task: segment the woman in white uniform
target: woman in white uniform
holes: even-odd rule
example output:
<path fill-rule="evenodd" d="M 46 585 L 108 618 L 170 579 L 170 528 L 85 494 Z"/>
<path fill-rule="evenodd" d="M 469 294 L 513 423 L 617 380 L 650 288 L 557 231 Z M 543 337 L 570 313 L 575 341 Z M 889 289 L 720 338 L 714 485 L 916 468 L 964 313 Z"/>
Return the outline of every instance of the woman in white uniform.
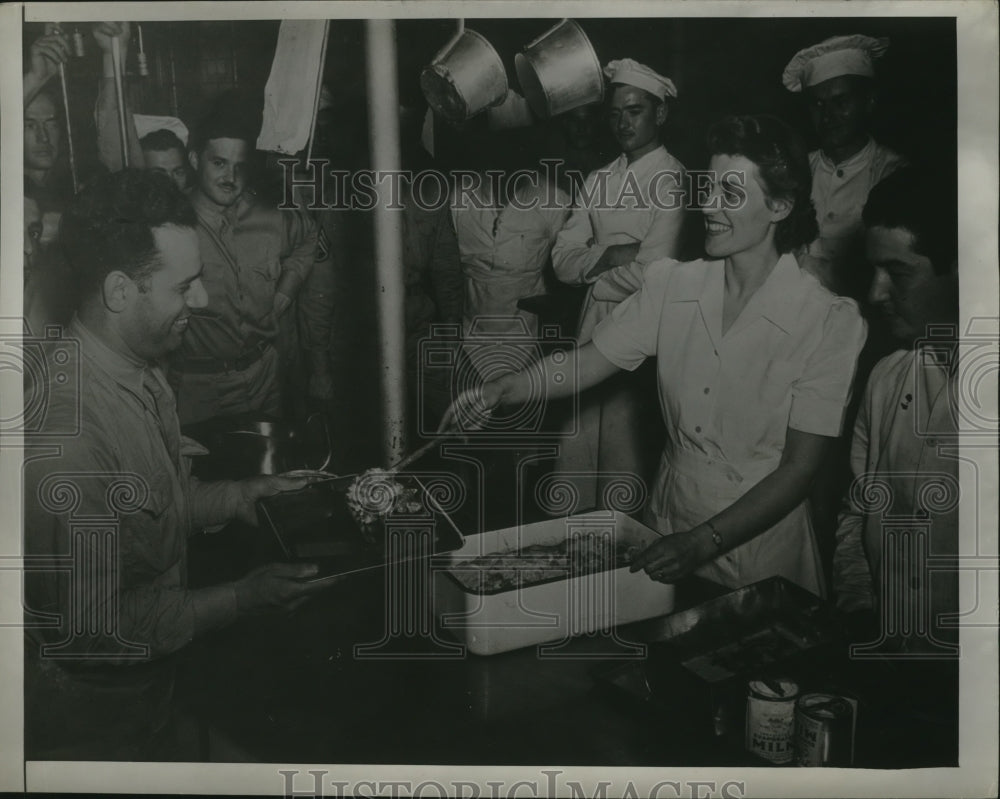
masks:
<path fill-rule="evenodd" d="M 791 252 L 816 237 L 816 218 L 810 198 L 811 176 L 804 143 L 786 124 L 772 117 L 733 117 L 715 126 L 709 134 L 711 191 L 703 200 L 706 260 L 683 263 L 665 259 L 648 266 L 640 291 L 619 305 L 569 366 L 546 358 L 539 362 L 549 399 L 581 391 L 624 369 L 634 369 L 647 357 L 656 356 L 661 408 L 668 431 L 656 483 L 646 510 L 646 521 L 665 535 L 634 560 L 632 570 L 643 569 L 654 579 L 669 583 L 693 572 L 733 588 L 779 574 L 821 596 L 824 592 L 821 564 L 805 498 L 831 440 L 840 435 L 858 357 L 867 331 L 854 301 L 833 295 L 799 267 Z M 540 383 L 527 371 L 497 379 L 462 395 L 444 419 L 486 419 L 496 406 L 526 402 Z"/>

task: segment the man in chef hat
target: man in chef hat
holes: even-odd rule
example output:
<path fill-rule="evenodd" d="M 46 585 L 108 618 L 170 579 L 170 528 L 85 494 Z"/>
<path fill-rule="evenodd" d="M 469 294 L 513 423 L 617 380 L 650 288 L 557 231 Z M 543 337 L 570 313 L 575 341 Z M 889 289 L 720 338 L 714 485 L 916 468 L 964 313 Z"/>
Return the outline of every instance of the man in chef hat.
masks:
<path fill-rule="evenodd" d="M 876 100 L 874 85 L 874 63 L 888 49 L 889 39 L 857 35 L 833 37 L 797 52 L 783 72 L 783 83 L 790 91 L 802 93 L 807 103 L 812 123 L 819 138 L 820 148 L 810 154 L 813 181 L 812 198 L 816 208 L 820 234 L 800 258 L 800 264 L 815 275 L 831 290 L 863 299 L 870 277 L 863 265 L 861 210 L 872 187 L 904 163 L 901 156 L 870 138 L 869 127 Z"/>
<path fill-rule="evenodd" d="M 661 143 L 661 130 L 668 117 L 668 102 L 678 95 L 672 80 L 629 58 L 610 61 L 603 70 L 609 82 L 606 111 L 612 134 L 622 151 L 617 159 L 587 176 L 572 214 L 557 238 L 551 257 L 556 276 L 565 283 L 590 285 L 581 315 L 577 337 L 581 344 L 589 341 L 594 328 L 618 303 L 639 289 L 645 265 L 661 258 L 678 256 L 686 202 L 684 167 Z M 645 480 L 655 465 L 646 454 L 659 451 L 659 443 L 650 431 L 661 430 L 653 372 L 641 371 L 621 376 L 581 398 L 575 434 L 562 440 L 556 471 L 566 474 L 573 473 L 581 507 L 602 506 L 605 489 L 625 473 Z"/>

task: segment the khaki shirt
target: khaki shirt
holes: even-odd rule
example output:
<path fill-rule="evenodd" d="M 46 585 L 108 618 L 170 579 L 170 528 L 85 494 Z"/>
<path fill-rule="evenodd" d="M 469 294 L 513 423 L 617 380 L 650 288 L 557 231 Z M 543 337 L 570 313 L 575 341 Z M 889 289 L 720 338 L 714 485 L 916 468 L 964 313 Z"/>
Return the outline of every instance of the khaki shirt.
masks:
<path fill-rule="evenodd" d="M 282 211 L 260 205 L 253 196 L 245 194 L 230 207 L 222 209 L 196 191 L 190 195 L 199 220 L 198 231 L 201 254 L 204 266 L 202 281 L 208 296 L 208 307 L 194 310 L 182 344 L 175 355 L 178 363 L 190 359 L 211 358 L 229 361 L 243 355 L 260 343 L 273 341 L 278 333 L 278 322 L 274 314 L 275 295 L 280 292 L 293 300 L 312 269 L 316 254 L 317 225 L 307 214 L 296 211 Z"/>
<path fill-rule="evenodd" d="M 239 485 L 230 481 L 208 484 L 192 479 L 183 441 L 176 461 L 171 457 L 166 440 L 170 431 L 180 441 L 179 425 L 170 389 L 159 367 L 115 353 L 74 317 L 59 347 L 70 356 L 49 362 L 47 414 L 41 432 L 27 437 L 25 480 L 25 550 L 35 568 L 24 578 L 27 610 L 26 679 L 34 689 L 29 698 L 29 726 L 39 730 L 44 746 L 84 742 L 88 736 L 143 737 L 164 723 L 173 675 L 160 661 L 202 633 L 236 619 L 237 607 L 233 584 L 192 590 L 187 587 L 186 560 L 188 534 L 233 518 L 240 501 Z M 154 379 L 162 390 L 159 410 L 142 381 Z M 111 632 L 87 635 L 88 628 Z"/>

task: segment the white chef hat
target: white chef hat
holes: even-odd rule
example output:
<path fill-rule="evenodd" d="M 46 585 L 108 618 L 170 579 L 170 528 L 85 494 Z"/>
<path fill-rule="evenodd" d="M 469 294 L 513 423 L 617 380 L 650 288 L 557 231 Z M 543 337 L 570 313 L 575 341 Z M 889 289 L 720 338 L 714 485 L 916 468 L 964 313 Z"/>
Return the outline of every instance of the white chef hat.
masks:
<path fill-rule="evenodd" d="M 186 147 L 189 139 L 189 132 L 187 127 L 180 119 L 170 116 L 163 116 L 132 114 L 137 136 L 141 139 L 151 132 L 162 129 L 171 130 Z"/>
<path fill-rule="evenodd" d="M 789 91 L 797 92 L 833 78 L 850 75 L 874 77 L 873 61 L 882 56 L 890 44 L 888 38 L 877 38 L 858 34 L 832 37 L 822 42 L 799 51 L 788 63 L 783 74 L 783 83 Z"/>
<path fill-rule="evenodd" d="M 642 89 L 655 96 L 662 101 L 668 97 L 677 98 L 677 91 L 675 85 L 670 79 L 660 75 L 648 67 L 634 60 L 626 58 L 611 61 L 604 67 L 603 72 L 610 82 L 624 84 Z"/>

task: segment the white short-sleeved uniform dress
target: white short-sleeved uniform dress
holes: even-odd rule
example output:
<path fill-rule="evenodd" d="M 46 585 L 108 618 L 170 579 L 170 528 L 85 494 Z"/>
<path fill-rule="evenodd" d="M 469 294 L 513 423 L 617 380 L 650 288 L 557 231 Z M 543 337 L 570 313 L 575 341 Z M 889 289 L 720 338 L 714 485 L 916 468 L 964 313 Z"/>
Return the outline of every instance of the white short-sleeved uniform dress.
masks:
<path fill-rule="evenodd" d="M 832 294 L 786 253 L 724 336 L 722 332 L 724 261 L 658 261 L 647 267 L 641 290 L 620 304 L 593 334 L 596 348 L 618 367 L 630 370 L 656 355 L 661 408 L 667 428 L 666 445 L 646 511 L 646 521 L 665 535 L 688 530 L 721 512 L 779 466 L 788 428 L 825 436 L 840 436 L 866 326 L 854 301 Z M 698 574 L 734 589 L 778 574 L 821 596 L 825 592 L 821 563 L 806 501 L 771 528 L 699 569 Z"/>

